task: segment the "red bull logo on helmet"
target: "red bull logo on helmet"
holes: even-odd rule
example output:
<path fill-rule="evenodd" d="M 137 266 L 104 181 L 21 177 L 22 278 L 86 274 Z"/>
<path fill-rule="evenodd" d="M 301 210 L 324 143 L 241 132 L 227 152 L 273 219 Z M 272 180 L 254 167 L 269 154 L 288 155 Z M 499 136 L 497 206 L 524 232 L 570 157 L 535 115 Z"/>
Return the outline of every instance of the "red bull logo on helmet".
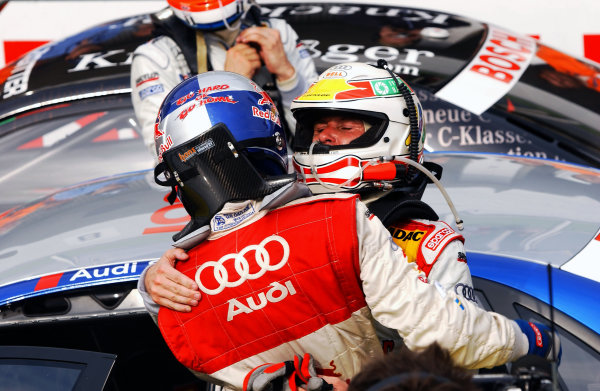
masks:
<path fill-rule="evenodd" d="M 265 91 L 258 87 L 255 83 L 251 82 L 252 85 L 254 89 L 261 97 L 257 102 L 258 105 L 264 105 L 269 104 L 273 106 L 275 106 L 275 104 L 271 98 Z"/>

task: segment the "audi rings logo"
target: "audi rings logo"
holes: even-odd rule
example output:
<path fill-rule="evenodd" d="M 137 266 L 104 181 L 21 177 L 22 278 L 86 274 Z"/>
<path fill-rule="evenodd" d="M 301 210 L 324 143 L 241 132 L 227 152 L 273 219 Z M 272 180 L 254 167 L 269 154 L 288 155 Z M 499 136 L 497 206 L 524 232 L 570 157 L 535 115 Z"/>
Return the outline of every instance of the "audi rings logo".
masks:
<path fill-rule="evenodd" d="M 465 299 L 476 303 L 477 302 L 476 298 L 475 293 L 472 287 L 462 283 L 458 283 L 455 287 L 455 293 L 460 295 L 465 298 Z"/>
<path fill-rule="evenodd" d="M 239 253 L 228 254 L 223 256 L 217 261 L 208 261 L 201 265 L 196 272 L 195 276 L 195 280 L 200 289 L 205 293 L 211 295 L 216 295 L 222 292 L 226 288 L 236 287 L 248 280 L 258 279 L 268 271 L 272 271 L 280 269 L 287 263 L 290 252 L 290 248 L 288 242 L 282 237 L 275 235 L 271 235 L 263 240 L 257 245 L 250 245 L 241 250 Z M 272 242 L 276 242 L 280 244 L 283 250 L 282 258 L 274 264 L 271 264 L 271 258 L 265 247 Z M 219 286 L 214 289 L 207 288 L 201 281 L 202 272 L 208 268 L 213 268 L 214 279 L 218 282 Z M 230 282 L 230 276 L 223 264 L 229 260 L 233 260 L 236 273 L 238 274 L 237 278 Z M 260 268 L 258 272 L 254 273 L 250 273 L 250 265 L 245 255 L 254 251 L 254 259 Z"/>

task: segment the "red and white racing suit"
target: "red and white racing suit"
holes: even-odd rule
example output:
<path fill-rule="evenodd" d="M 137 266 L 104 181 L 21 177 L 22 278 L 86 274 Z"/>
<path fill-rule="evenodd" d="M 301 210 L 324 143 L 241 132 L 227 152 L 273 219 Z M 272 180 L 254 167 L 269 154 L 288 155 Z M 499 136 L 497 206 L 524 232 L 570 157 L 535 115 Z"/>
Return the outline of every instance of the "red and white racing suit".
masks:
<path fill-rule="evenodd" d="M 434 342 L 449 350 L 455 362 L 467 368 L 492 367 L 519 358 L 527 353 L 529 342 L 516 323 L 498 314 L 485 311 L 436 285 L 427 283 L 425 275 L 409 262 L 383 225 L 355 195 L 337 194 L 301 198 L 271 210 L 261 209 L 259 200 L 227 204 L 223 210 L 212 218 L 209 237 L 189 251 L 190 259 L 176 267 L 198 283 L 202 294 L 201 302 L 188 314 L 160 308 L 158 323 L 165 340 L 179 361 L 209 381 L 240 389 L 245 375 L 261 363 L 286 361 L 295 354 L 312 353 L 323 373 L 350 379 L 368 358 L 383 353 L 372 322 L 373 318 L 385 326 L 396 330 L 410 349 L 424 348 Z"/>
<path fill-rule="evenodd" d="M 165 35 L 156 38 L 138 47 L 133 54 L 130 82 L 132 90 L 131 95 L 135 113 L 141 128 L 144 141 L 151 152 L 155 156 L 154 135 L 154 126 L 161 103 L 168 93 L 180 82 L 191 75 L 190 68 L 185 59 L 181 49 L 171 37 Z M 281 102 L 287 122 L 293 130 L 295 122 L 289 108 L 293 99 L 306 91 L 312 82 L 316 80 L 318 76 L 314 63 L 308 52 L 299 41 L 297 34 L 288 23 L 281 19 L 269 18 L 266 22 L 270 27 L 279 31 L 282 43 L 289 61 L 294 67 L 296 71 L 295 77 L 282 83 L 276 83 L 281 96 Z M 206 44 L 211 70 L 224 70 L 227 49 L 232 45 L 239 31 L 230 31 L 225 29 L 212 32 L 207 31 L 203 33 Z"/>

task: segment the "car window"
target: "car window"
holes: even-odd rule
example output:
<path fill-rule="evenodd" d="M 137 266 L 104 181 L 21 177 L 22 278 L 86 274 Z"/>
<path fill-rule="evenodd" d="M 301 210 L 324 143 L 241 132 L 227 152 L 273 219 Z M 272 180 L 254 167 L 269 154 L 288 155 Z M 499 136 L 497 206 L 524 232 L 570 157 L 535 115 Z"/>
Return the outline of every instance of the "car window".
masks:
<path fill-rule="evenodd" d="M 4 390 L 25 391 L 99 391 L 103 389 L 116 358 L 114 354 L 103 353 L 72 349 L 31 346 L 1 346 L 0 351 L 0 389 Z"/>
<path fill-rule="evenodd" d="M 81 364 L 56 361 L 29 359 L 0 359 L 0 378 L 2 382 L 2 388 L 9 390 L 38 391 L 60 391 L 73 390 L 76 383 L 85 365 Z"/>

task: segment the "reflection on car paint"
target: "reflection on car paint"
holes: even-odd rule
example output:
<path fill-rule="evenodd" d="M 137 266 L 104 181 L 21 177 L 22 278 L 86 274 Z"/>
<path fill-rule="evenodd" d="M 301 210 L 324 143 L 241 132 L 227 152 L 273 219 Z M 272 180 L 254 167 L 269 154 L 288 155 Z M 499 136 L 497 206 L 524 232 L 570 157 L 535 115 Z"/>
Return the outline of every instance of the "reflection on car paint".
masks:
<path fill-rule="evenodd" d="M 76 120 L 51 131 L 18 147 L 18 150 L 41 148 L 48 148 L 76 133 L 83 128 L 106 114 L 108 112 L 99 112 L 95 113 L 89 114 Z"/>
<path fill-rule="evenodd" d="M 114 128 L 93 139 L 92 142 L 97 142 L 118 141 L 125 140 L 136 139 L 140 137 L 138 133 L 132 128 L 122 128 L 118 129 Z"/>
<path fill-rule="evenodd" d="M 171 232 L 178 232 L 182 230 L 190 219 L 190 217 L 184 208 L 182 203 L 177 199 L 174 204 L 163 207 L 153 212 L 150 218 L 151 222 L 157 225 L 157 226 L 148 227 L 143 230 L 143 235 Z M 163 200 L 168 203 L 166 195 Z"/>

